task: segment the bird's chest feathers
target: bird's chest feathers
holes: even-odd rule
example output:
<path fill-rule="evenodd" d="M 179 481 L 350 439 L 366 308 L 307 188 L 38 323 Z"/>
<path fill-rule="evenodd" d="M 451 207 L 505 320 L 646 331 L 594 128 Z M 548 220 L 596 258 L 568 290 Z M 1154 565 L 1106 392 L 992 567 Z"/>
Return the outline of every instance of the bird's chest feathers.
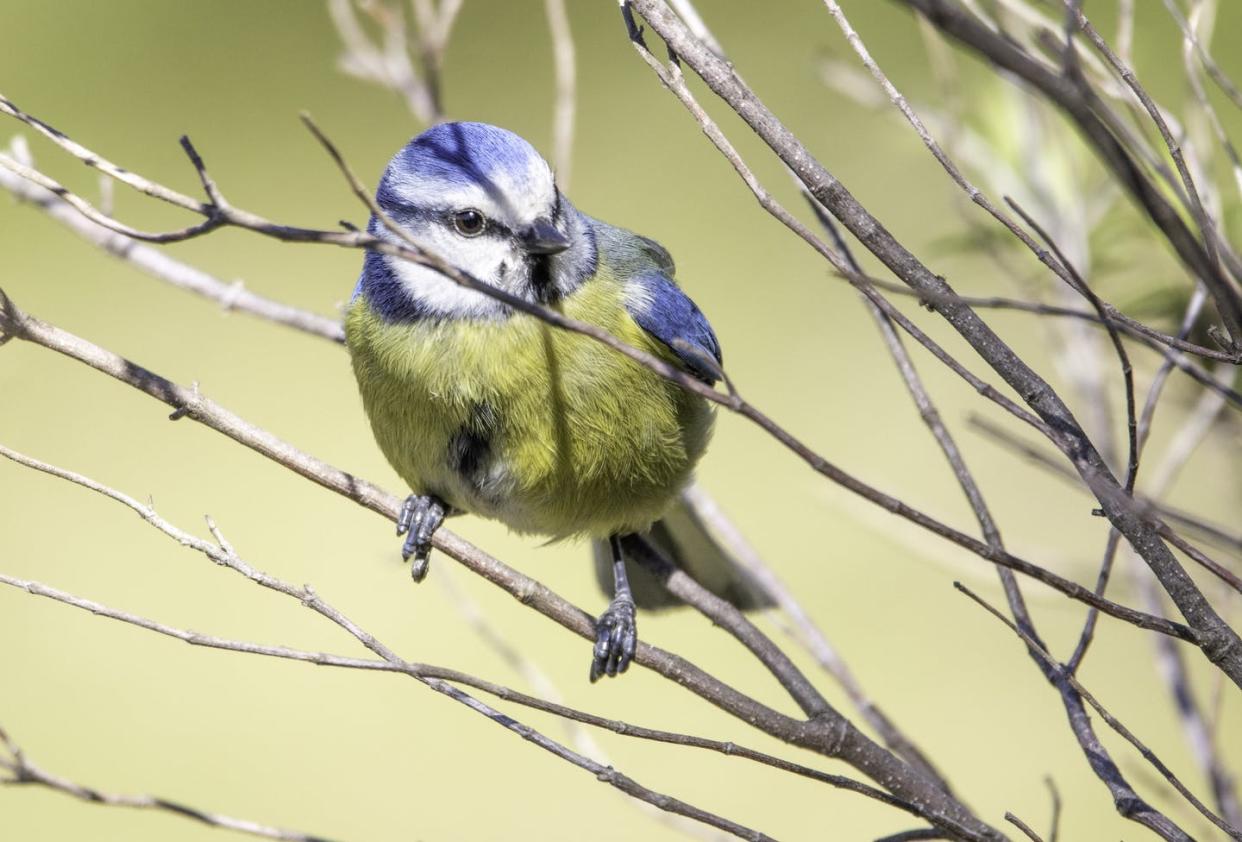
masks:
<path fill-rule="evenodd" d="M 516 414 L 527 413 L 551 417 L 553 404 L 585 398 L 597 374 L 618 367 L 606 349 L 585 337 L 555 329 L 533 317 L 518 313 L 503 319 L 423 320 L 408 324 L 384 324 L 367 317 L 364 357 L 371 357 L 375 374 L 393 388 L 392 400 L 450 425 L 465 423 L 484 406 L 494 427 L 503 419 L 511 423 L 528 423 L 536 419 L 514 419 Z M 560 308 L 568 316 L 595 324 L 634 342 L 638 330 L 621 305 L 618 292 L 600 282 L 597 289 L 575 296 Z"/>
<path fill-rule="evenodd" d="M 518 313 L 502 320 L 427 320 L 406 324 L 383 323 L 359 300 L 347 316 L 347 330 L 358 381 L 377 439 L 391 463 L 416 492 L 437 494 L 457 507 L 498 517 L 520 530 L 559 533 L 547 501 L 616 493 L 643 496 L 649 489 L 676 487 L 677 475 L 687 472 L 705 441 L 708 415 L 676 387 L 592 339 L 548 326 L 535 318 Z M 565 299 L 559 308 L 568 316 L 599 326 L 631 345 L 653 351 L 652 342 L 626 312 L 622 285 L 599 277 Z"/>

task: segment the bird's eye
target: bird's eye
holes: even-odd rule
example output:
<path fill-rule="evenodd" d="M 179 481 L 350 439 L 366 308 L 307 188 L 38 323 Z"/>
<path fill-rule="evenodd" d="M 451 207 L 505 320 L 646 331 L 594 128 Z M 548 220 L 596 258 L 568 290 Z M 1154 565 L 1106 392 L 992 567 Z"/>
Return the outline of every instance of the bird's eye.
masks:
<path fill-rule="evenodd" d="M 486 226 L 486 217 L 479 211 L 475 209 L 466 209 L 453 214 L 453 224 L 458 233 L 464 236 L 473 237 L 482 233 Z"/>

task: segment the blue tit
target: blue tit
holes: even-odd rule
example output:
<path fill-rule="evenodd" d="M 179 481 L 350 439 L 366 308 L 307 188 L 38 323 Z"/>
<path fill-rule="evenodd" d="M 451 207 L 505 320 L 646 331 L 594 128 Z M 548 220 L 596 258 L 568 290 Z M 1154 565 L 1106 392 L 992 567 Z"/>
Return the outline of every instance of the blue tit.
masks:
<path fill-rule="evenodd" d="M 591 338 L 552 327 L 480 292 L 461 287 L 431 268 L 369 251 L 346 317 L 347 342 L 365 410 L 382 453 L 412 490 L 397 525 L 416 581 L 425 576 L 432 533 L 449 513 L 471 513 L 498 520 L 519 533 L 594 540 L 597 569 L 613 600 L 598 622 L 590 679 L 626 671 L 636 647 L 635 604 L 657 607 L 674 601 L 645 563 L 627 568 L 626 558 L 639 561 L 652 544 L 711 590 L 749 608 L 761 600 L 755 585 L 677 498 L 707 446 L 714 422 L 711 404 Z M 583 214 L 559 191 L 550 165 L 521 137 L 490 124 L 443 123 L 414 138 L 390 160 L 376 193 L 377 204 L 412 238 L 471 275 L 511 294 L 603 329 L 636 348 L 658 355 L 709 384 L 717 380 L 722 351 L 701 310 L 676 286 L 671 255 L 656 242 Z M 373 216 L 367 230 L 393 242 L 398 237 Z"/>

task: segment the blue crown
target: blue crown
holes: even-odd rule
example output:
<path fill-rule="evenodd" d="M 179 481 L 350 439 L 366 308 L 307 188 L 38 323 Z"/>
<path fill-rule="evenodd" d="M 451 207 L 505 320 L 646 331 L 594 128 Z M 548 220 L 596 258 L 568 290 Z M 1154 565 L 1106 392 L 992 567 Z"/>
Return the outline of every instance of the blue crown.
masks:
<path fill-rule="evenodd" d="M 414 138 L 393 157 L 386 170 L 376 197 L 381 201 L 391 196 L 392 181 L 414 181 L 431 186 L 437 182 L 445 186 L 464 186 L 472 183 L 490 187 L 497 172 L 524 172 L 543 163 L 541 156 L 528 142 L 515 133 L 489 124 L 473 122 L 449 122 L 432 127 Z"/>

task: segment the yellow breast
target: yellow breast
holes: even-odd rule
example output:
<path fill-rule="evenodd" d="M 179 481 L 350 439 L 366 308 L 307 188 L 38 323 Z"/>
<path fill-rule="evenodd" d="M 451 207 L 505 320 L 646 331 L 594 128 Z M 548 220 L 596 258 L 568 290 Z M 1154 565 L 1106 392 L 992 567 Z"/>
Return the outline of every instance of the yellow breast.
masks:
<path fill-rule="evenodd" d="M 517 313 L 501 321 L 423 320 L 405 324 L 384 323 L 360 296 L 346 316 L 347 337 L 362 398 L 378 443 L 392 465 L 415 493 L 437 495 L 455 508 L 495 518 L 520 531 L 563 537 L 580 534 L 596 537 L 642 529 L 658 518 L 690 475 L 709 438 L 713 414 L 707 403 L 600 343 Z M 673 356 L 634 322 L 625 309 L 624 287 L 602 271 L 557 306 L 566 315 L 601 327 L 629 344 L 672 360 Z"/>

